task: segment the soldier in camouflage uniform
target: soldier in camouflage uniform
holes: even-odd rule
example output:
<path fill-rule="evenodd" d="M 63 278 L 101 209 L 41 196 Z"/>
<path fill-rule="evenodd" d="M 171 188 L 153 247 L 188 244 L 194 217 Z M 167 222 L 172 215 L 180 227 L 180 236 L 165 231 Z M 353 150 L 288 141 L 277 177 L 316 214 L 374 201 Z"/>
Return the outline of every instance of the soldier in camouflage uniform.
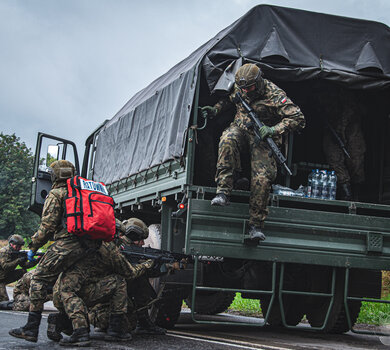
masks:
<path fill-rule="evenodd" d="M 275 179 L 277 174 L 277 168 L 275 158 L 269 155 L 270 151 L 265 141 L 256 142 L 253 130 L 253 123 L 241 105 L 237 103 L 236 107 L 237 111 L 234 120 L 223 133 L 220 139 L 216 174 L 217 196 L 212 200 L 211 205 L 224 206 L 229 204 L 229 197 L 233 188 L 233 180 L 236 172 L 241 172 L 240 151 L 249 150 L 251 166 L 251 191 L 249 203 L 249 233 L 250 239 L 245 242 L 251 244 L 257 244 L 260 240 L 264 240 L 265 236 L 262 231 L 264 221 L 268 213 L 267 205 L 271 184 Z M 305 119 L 299 108 L 287 96 L 285 92 L 269 80 L 262 78 L 262 73 L 259 67 L 254 64 L 246 64 L 239 68 L 236 74 L 234 92 L 229 99 L 219 101 L 214 107 L 206 106 L 202 108 L 202 113 L 207 113 L 214 116 L 224 111 L 234 100 L 234 93 L 240 91 L 265 125 L 260 130 L 260 135 L 263 140 L 267 137 L 271 137 L 279 147 L 282 141 L 282 135 L 292 131 L 302 129 L 305 125 Z"/>
<path fill-rule="evenodd" d="M 156 293 L 149 281 L 149 277 L 154 277 L 147 273 L 133 280 L 128 281 L 128 294 L 137 309 L 143 308 L 142 310 L 137 312 L 137 323 L 135 333 L 136 334 L 165 335 L 166 330 L 154 324 L 149 315 L 147 306 L 151 301 L 157 297 Z M 143 221 L 136 218 L 133 218 L 123 221 L 123 223 L 125 230 L 124 234 L 120 234 L 120 245 L 135 245 L 141 247 L 145 244 L 144 240 L 148 238 L 149 234 L 149 230 L 147 226 Z"/>
<path fill-rule="evenodd" d="M 42 214 L 40 227 L 36 233 L 32 236 L 32 240 L 29 246 L 31 250 L 28 255 L 32 257 L 37 250 L 50 240 L 55 240 L 40 261 L 32 278 L 29 292 L 30 298 L 30 310 L 26 326 L 10 330 L 9 334 L 15 337 L 24 339 L 33 342 L 37 342 L 40 322 L 44 303 L 47 297 L 47 293 L 48 287 L 53 286 L 59 274 L 85 255 L 87 250 L 96 249 L 98 242 L 79 238 L 73 234 L 68 233 L 63 224 L 64 200 L 67 195 L 67 187 L 66 180 L 74 176 L 75 172 L 74 166 L 71 162 L 64 160 L 60 160 L 52 163 L 50 167 L 52 178 L 52 188 L 45 201 Z"/>
<path fill-rule="evenodd" d="M 103 243 L 98 252 L 87 257 L 79 261 L 61 275 L 55 285 L 53 301 L 56 307 L 70 318 L 73 328 L 73 333 L 69 338 L 61 339 L 60 345 L 75 345 L 82 346 L 89 343 L 88 307 L 89 308 L 99 303 L 104 303 L 110 301 L 110 315 L 107 336 L 107 340 L 131 340 L 131 335 L 123 330 L 124 315 L 127 313 L 127 287 L 125 279 L 130 280 L 138 277 L 143 274 L 149 269 L 153 267 L 153 261 L 149 260 L 140 264 L 132 264 L 121 254 L 119 249 L 112 243 Z"/>
<path fill-rule="evenodd" d="M 134 279 L 127 279 L 128 304 L 129 302 L 128 311 L 126 317 L 126 330 L 131 331 L 134 327 L 134 321 L 136 318 L 136 325 L 135 334 L 141 334 L 162 335 L 166 333 L 166 329 L 156 326 L 150 318 L 148 311 L 147 306 L 152 300 L 156 298 L 156 294 L 149 281 L 149 271 Z M 144 245 L 144 240 L 148 237 L 149 233 L 148 228 L 144 222 L 136 218 L 132 218 L 121 222 L 117 219 L 117 231 L 119 235 L 118 246 L 135 245 L 140 247 Z M 108 326 L 108 316 L 109 312 L 107 304 L 97 304 L 90 312 L 90 319 L 92 324 L 104 331 Z M 135 315 L 135 309 L 144 308 Z"/>
<path fill-rule="evenodd" d="M 18 280 L 23 276 L 26 271 L 26 268 L 33 266 L 33 265 L 27 263 L 27 259 L 24 257 L 18 257 L 17 253 L 21 248 L 24 244 L 23 238 L 19 235 L 13 235 L 9 237 L 8 243 L 9 242 L 8 246 L 4 247 L 0 250 L 0 301 L 10 301 L 6 289 L 6 285 Z M 22 266 L 22 269 L 15 269 L 18 265 Z"/>
<path fill-rule="evenodd" d="M 36 270 L 31 270 L 23 275 L 21 279 L 17 283 L 14 288 L 13 293 L 13 305 L 12 309 L 15 311 L 29 311 L 30 304 L 29 291 L 32 277 Z M 48 293 L 45 302 L 52 300 L 51 287 Z"/>
<path fill-rule="evenodd" d="M 362 107 L 359 102 L 353 95 L 351 91 L 343 90 L 332 87 L 330 91 L 321 93 L 318 105 L 319 113 L 325 113 L 325 118 L 343 142 L 350 157 L 347 157 L 332 133 L 329 127 L 324 129 L 323 142 L 323 149 L 328 163 L 335 172 L 337 176 L 338 187 L 340 194 L 339 198 L 343 200 L 358 200 L 359 190 L 361 184 L 365 181 L 364 162 L 366 147 L 365 141 L 361 124 L 362 111 Z"/>

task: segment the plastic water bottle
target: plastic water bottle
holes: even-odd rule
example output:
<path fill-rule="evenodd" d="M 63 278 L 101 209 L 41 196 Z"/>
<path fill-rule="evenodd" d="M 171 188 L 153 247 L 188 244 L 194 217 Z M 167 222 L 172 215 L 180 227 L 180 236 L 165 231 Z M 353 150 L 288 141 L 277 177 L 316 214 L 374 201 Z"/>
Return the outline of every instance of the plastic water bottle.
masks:
<path fill-rule="evenodd" d="M 322 170 L 321 173 L 321 180 L 322 186 L 321 199 L 329 199 L 329 178 L 328 173 L 326 170 Z"/>
<path fill-rule="evenodd" d="M 329 198 L 330 200 L 334 200 L 336 199 L 337 181 L 337 177 L 334 170 L 330 173 L 329 180 Z"/>
<path fill-rule="evenodd" d="M 312 186 L 311 197 L 314 198 L 320 198 L 321 194 L 320 189 L 321 191 L 320 182 L 320 176 L 319 169 L 316 169 L 312 179 Z"/>
<path fill-rule="evenodd" d="M 305 196 L 310 198 L 312 195 L 312 184 L 313 178 L 315 174 L 315 169 L 312 169 L 311 173 L 309 173 L 308 178 L 307 191 L 307 195 Z"/>

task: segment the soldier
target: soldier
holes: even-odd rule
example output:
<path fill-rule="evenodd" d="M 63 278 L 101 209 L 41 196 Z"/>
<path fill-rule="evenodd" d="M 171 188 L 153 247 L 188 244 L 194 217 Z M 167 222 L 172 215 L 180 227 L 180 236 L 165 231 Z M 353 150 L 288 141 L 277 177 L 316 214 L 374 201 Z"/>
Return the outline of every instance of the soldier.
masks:
<path fill-rule="evenodd" d="M 140 334 L 163 335 L 166 333 L 166 329 L 156 326 L 150 318 L 147 306 L 151 301 L 157 297 L 155 292 L 149 281 L 148 277 L 153 277 L 147 274 L 145 274 L 135 279 L 128 281 L 128 294 L 134 301 L 135 307 L 142 310 L 137 312 L 137 323 L 135 331 L 135 334 Z M 136 218 L 133 218 L 123 221 L 125 232 L 120 233 L 120 245 L 135 245 L 141 247 L 145 244 L 144 240 L 149 237 L 149 232 L 148 228 L 144 222 Z"/>
<path fill-rule="evenodd" d="M 6 285 L 20 279 L 26 271 L 27 263 L 27 257 L 18 257 L 18 253 L 21 249 L 24 244 L 24 239 L 19 235 L 13 235 L 8 238 L 9 245 L 0 249 L 0 302 L 6 301 L 4 302 L 10 301 L 6 290 Z M 22 269 L 15 269 L 18 265 L 22 266 Z"/>
<path fill-rule="evenodd" d="M 66 229 L 63 225 L 64 201 L 67 194 L 67 187 L 66 180 L 75 175 L 75 167 L 71 162 L 64 160 L 60 160 L 52 163 L 49 168 L 51 172 L 52 182 L 52 188 L 47 197 L 44 204 L 40 226 L 37 232 L 33 236 L 29 246 L 30 250 L 29 255 L 30 260 L 37 250 L 50 240 L 55 240 L 40 261 L 32 278 L 29 294 L 30 296 L 30 306 L 28 320 L 25 326 L 8 331 L 10 335 L 18 338 L 22 338 L 28 341 L 37 342 L 40 322 L 44 303 L 47 297 L 47 291 L 50 286 L 53 286 L 59 274 L 84 256 L 86 252 L 95 249 L 100 242 L 79 238 L 73 234 L 68 233 Z"/>
<path fill-rule="evenodd" d="M 30 304 L 29 291 L 30 286 L 32 277 L 35 273 L 36 270 L 31 270 L 23 275 L 21 279 L 20 278 L 14 288 L 13 295 L 14 299 L 12 309 L 15 311 L 29 311 Z M 52 300 L 52 292 L 50 287 L 45 302 Z"/>
<path fill-rule="evenodd" d="M 110 301 L 110 316 L 106 339 L 115 341 L 130 340 L 132 336 L 123 329 L 124 317 L 127 312 L 127 287 L 125 279 L 130 280 L 138 277 L 154 266 L 154 261 L 149 260 L 143 263 L 132 265 L 120 252 L 114 243 L 103 243 L 98 252 L 80 260 L 60 276 L 55 285 L 53 298 L 54 304 L 60 311 L 62 315 L 66 314 L 72 322 L 73 332 L 71 336 L 63 339 L 58 335 L 48 334 L 49 338 L 54 340 L 59 339 L 61 345 L 80 346 L 85 346 L 89 344 L 89 332 L 88 309 L 97 304 Z M 52 328 L 49 321 L 48 329 Z"/>
<path fill-rule="evenodd" d="M 264 225 L 264 221 L 268 214 L 267 205 L 271 184 L 275 180 L 277 173 L 276 161 L 270 154 L 266 141 L 256 142 L 253 130 L 253 124 L 242 106 L 238 104 L 236 107 L 237 111 L 234 120 L 221 136 L 219 146 L 216 176 L 215 180 L 217 184 L 217 195 L 211 200 L 211 205 L 225 206 L 230 203 L 229 197 L 233 188 L 233 180 L 236 173 L 241 171 L 240 153 L 245 149 L 249 150 L 251 167 L 251 191 L 249 203 L 249 239 L 244 242 L 253 245 L 266 238 L 262 230 Z M 235 83 L 234 92 L 241 91 L 244 97 L 258 115 L 261 121 L 265 124 L 260 130 L 260 135 L 263 140 L 267 137 L 272 137 L 276 144 L 280 146 L 283 134 L 304 128 L 305 120 L 301 111 L 287 96 L 285 92 L 269 80 L 263 79 L 261 69 L 254 64 L 246 64 L 239 68 L 235 76 Z M 228 108 L 233 103 L 234 93 L 229 100 L 222 100 L 213 106 L 206 106 L 202 108 L 202 112 L 215 116 Z"/>
<path fill-rule="evenodd" d="M 364 162 L 366 147 L 365 141 L 361 124 L 362 108 L 357 98 L 348 90 L 331 87 L 320 95 L 320 100 L 318 104 L 319 113 L 324 115 L 328 123 L 328 127 L 324 129 L 323 144 L 323 148 L 327 161 L 331 168 L 335 170 L 339 189 L 339 199 L 346 200 L 358 200 L 360 187 L 365 180 Z M 348 157 L 332 132 L 331 127 L 343 143 L 348 154 Z"/>

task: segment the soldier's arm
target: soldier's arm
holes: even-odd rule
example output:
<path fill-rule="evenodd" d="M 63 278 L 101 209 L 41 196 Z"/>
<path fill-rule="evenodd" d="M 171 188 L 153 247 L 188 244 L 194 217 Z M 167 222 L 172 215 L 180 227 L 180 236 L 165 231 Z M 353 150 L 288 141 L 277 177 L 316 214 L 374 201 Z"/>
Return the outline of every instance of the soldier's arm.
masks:
<path fill-rule="evenodd" d="M 273 99 L 275 107 L 275 111 L 277 115 L 281 118 L 280 122 L 274 126 L 275 133 L 279 135 L 292 131 L 299 130 L 305 127 L 305 119 L 303 114 L 298 106 L 293 103 L 291 99 L 287 96 L 283 90 L 278 88 L 273 95 Z"/>
<path fill-rule="evenodd" d="M 102 246 L 101 251 L 103 257 L 109 255 L 110 264 L 113 272 L 122 276 L 127 279 L 134 279 L 142 275 L 149 269 L 153 266 L 153 261 L 148 260 L 148 261 L 138 264 L 131 264 L 114 244 L 108 244 Z"/>
<path fill-rule="evenodd" d="M 53 236 L 57 228 L 61 224 L 62 216 L 62 205 L 61 200 L 56 196 L 51 191 L 45 201 L 42 214 L 41 222 L 39 227 L 36 233 L 31 237 L 32 240 L 28 247 L 35 252 L 46 243 L 53 238 Z"/>
<path fill-rule="evenodd" d="M 0 265 L 2 269 L 6 272 L 12 271 L 13 270 L 17 267 L 19 263 L 20 263 L 25 260 L 21 258 L 20 258 L 13 260 L 12 260 L 7 256 L 3 256 L 5 257 L 0 258 Z"/>

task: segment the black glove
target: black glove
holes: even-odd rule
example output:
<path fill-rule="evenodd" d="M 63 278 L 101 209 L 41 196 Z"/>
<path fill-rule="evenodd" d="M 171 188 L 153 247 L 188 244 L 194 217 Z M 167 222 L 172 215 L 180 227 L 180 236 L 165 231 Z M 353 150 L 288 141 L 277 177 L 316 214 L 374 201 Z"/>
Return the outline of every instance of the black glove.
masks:
<path fill-rule="evenodd" d="M 27 258 L 25 255 L 24 257 L 20 257 L 18 260 L 18 264 L 21 266 L 25 266 L 25 265 L 27 262 Z"/>

